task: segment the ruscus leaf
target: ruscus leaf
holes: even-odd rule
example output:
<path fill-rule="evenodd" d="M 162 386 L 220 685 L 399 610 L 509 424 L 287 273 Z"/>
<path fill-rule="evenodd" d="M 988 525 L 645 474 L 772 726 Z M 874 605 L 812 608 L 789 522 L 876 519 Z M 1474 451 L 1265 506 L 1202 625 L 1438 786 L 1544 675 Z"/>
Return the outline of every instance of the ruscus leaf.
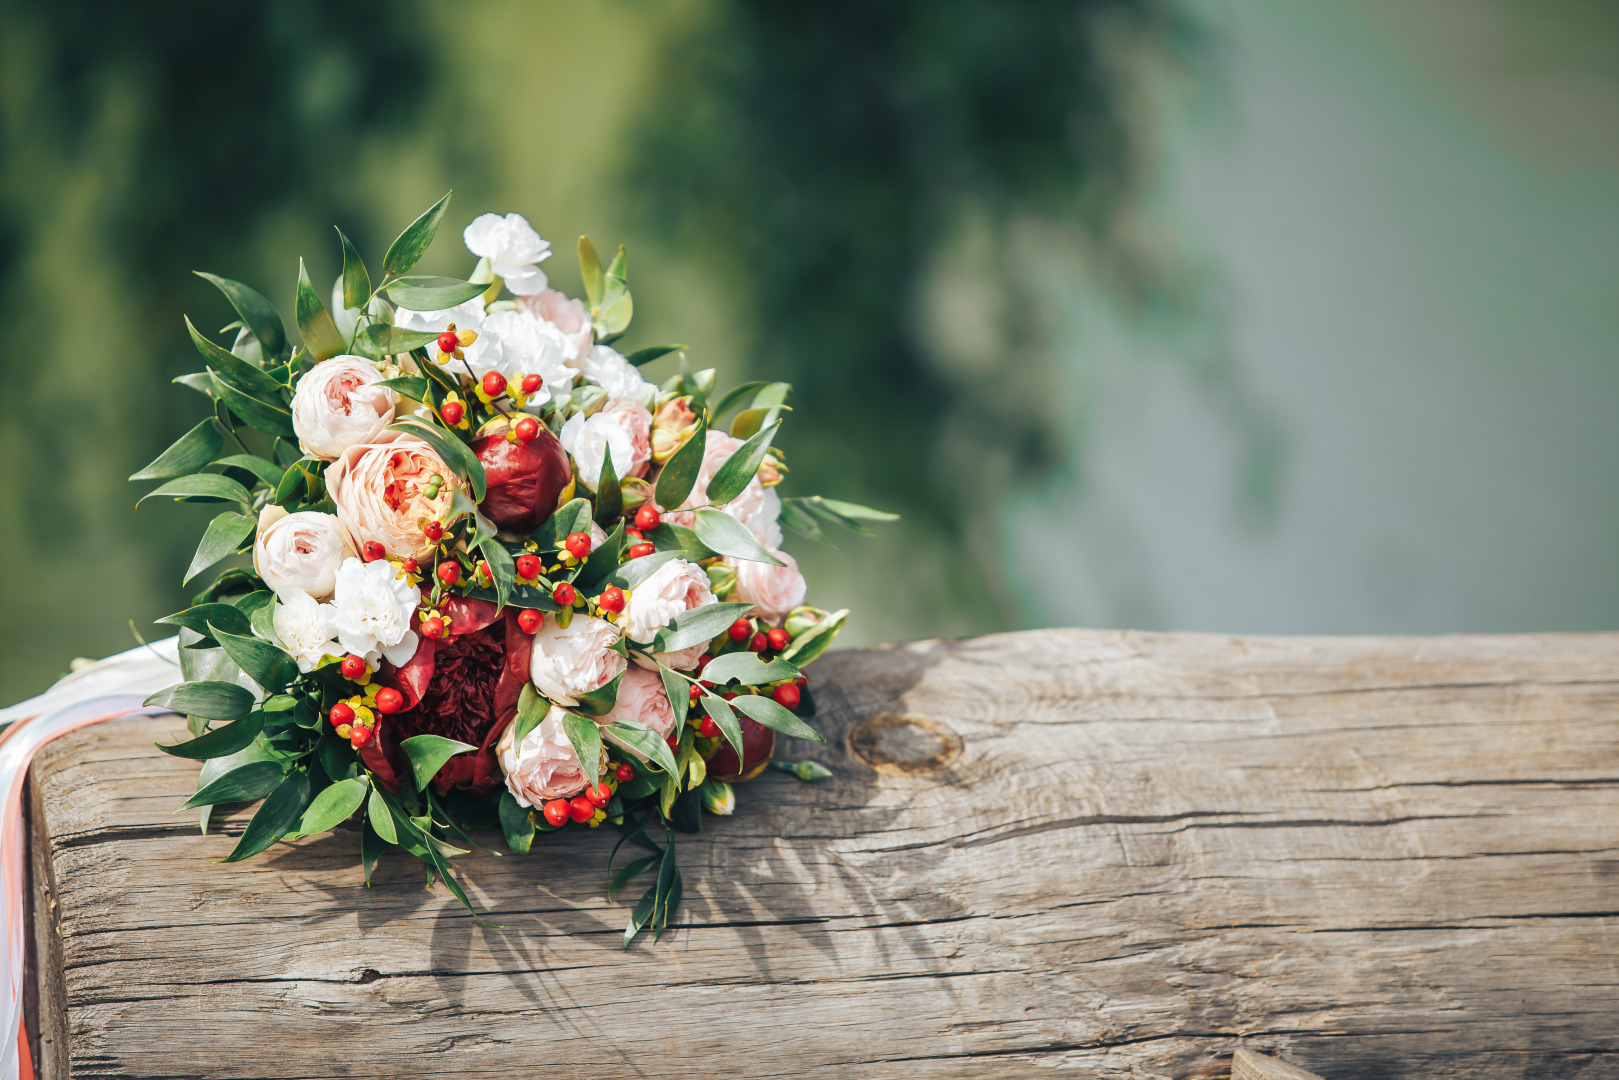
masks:
<path fill-rule="evenodd" d="M 345 352 L 345 343 L 335 324 L 309 279 L 304 263 L 301 258 L 295 296 L 295 317 L 306 349 L 318 362 Z"/>
<path fill-rule="evenodd" d="M 450 758 L 459 753 L 477 750 L 477 746 L 435 735 L 428 734 L 411 737 L 398 745 L 409 759 L 418 790 L 425 790 L 430 781 Z"/>
<path fill-rule="evenodd" d="M 402 231 L 389 248 L 383 260 L 384 281 L 390 281 L 408 272 L 419 260 L 433 241 L 453 192 L 444 196 Z"/>
<path fill-rule="evenodd" d="M 223 447 L 223 435 L 216 420 L 210 417 L 190 430 L 144 468 L 128 477 L 131 481 L 173 478 L 197 472 L 215 458 Z"/>

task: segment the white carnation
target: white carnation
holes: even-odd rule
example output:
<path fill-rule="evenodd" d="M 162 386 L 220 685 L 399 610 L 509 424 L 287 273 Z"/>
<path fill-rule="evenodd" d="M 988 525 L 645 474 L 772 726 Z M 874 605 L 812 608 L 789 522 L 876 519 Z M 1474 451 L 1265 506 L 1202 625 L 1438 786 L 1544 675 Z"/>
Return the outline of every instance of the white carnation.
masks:
<path fill-rule="evenodd" d="M 532 227 L 522 215 L 513 212 L 502 217 L 491 212 L 476 217 L 464 230 L 463 237 L 467 249 L 474 254 L 487 259 L 493 272 L 502 279 L 512 294 L 519 296 L 537 294 L 547 287 L 547 277 L 536 265 L 550 257 L 550 245 Z"/>
<path fill-rule="evenodd" d="M 421 598 L 419 592 L 385 559 L 367 563 L 351 557 L 338 569 L 333 604 L 333 627 L 344 651 L 360 655 L 373 665 L 380 656 L 396 666 L 407 662 L 417 649 L 418 637 L 411 627 L 412 618 Z"/>
<path fill-rule="evenodd" d="M 586 616 L 575 616 L 566 628 L 559 627 L 554 619 L 548 619 L 532 637 L 531 678 L 537 690 L 553 702 L 570 707 L 578 705 L 578 695 L 603 686 L 624 671 L 627 665 L 627 659 L 610 648 L 620 637 L 619 629 L 604 620 Z"/>
<path fill-rule="evenodd" d="M 602 387 L 610 398 L 628 398 L 650 407 L 657 395 L 657 387 L 641 377 L 637 368 L 630 364 L 618 351 L 607 346 L 597 345 L 592 348 L 579 366 L 586 379 Z"/>
<path fill-rule="evenodd" d="M 554 398 L 570 392 L 576 372 L 566 364 L 567 342 L 561 331 L 541 318 L 521 309 L 499 311 L 489 314 L 483 325 L 486 331 L 499 339 L 502 353 L 501 370 L 509 382 L 519 382 L 524 374 L 539 374 L 543 381 L 541 390 L 528 398 L 526 408 L 532 412 Z"/>
<path fill-rule="evenodd" d="M 335 610 L 332 605 L 319 603 L 306 592 L 292 590 L 280 596 L 274 610 L 273 623 L 277 636 L 296 661 L 301 672 L 311 672 L 326 655 L 339 655 L 345 650 L 333 639 Z"/>
<path fill-rule="evenodd" d="M 558 440 L 577 465 L 580 478 L 594 492 L 599 484 L 606 455 L 611 452 L 616 476 L 623 480 L 636 465 L 635 447 L 630 433 L 614 417 L 603 412 L 598 412 L 588 418 L 577 412 L 565 422 Z"/>

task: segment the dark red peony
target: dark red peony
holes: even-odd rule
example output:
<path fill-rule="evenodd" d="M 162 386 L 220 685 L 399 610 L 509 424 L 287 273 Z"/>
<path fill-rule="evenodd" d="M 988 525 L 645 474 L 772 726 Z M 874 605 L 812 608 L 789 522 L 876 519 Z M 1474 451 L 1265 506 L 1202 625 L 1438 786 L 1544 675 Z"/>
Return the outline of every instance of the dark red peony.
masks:
<path fill-rule="evenodd" d="M 540 425 L 538 436 L 529 442 L 512 441 L 502 433 L 487 435 L 473 441 L 470 446 L 483 466 L 487 477 L 487 493 L 479 509 L 500 527 L 524 533 L 531 532 L 555 512 L 560 494 L 571 480 L 571 469 L 567 455 L 557 440 L 544 425 Z"/>
<path fill-rule="evenodd" d="M 751 779 L 759 774 L 770 761 L 774 750 L 775 732 L 749 717 L 741 717 L 742 738 L 745 760 L 739 765 L 736 752 L 728 740 L 722 740 L 718 749 L 706 763 L 708 774 L 718 780 L 729 782 Z"/>

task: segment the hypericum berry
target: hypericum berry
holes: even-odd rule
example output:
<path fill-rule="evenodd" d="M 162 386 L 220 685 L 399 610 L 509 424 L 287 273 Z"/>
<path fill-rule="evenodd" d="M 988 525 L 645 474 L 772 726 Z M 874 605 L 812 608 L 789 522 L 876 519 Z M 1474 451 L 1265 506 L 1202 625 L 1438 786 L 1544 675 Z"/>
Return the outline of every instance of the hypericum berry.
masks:
<path fill-rule="evenodd" d="M 441 522 L 435 520 L 427 522 L 423 529 L 424 535 L 429 541 L 435 542 L 441 539 L 444 533 L 444 529 Z"/>
<path fill-rule="evenodd" d="M 580 559 L 587 557 L 590 553 L 592 544 L 589 534 L 581 532 L 576 532 L 567 535 L 564 545 L 569 554 Z"/>
<path fill-rule="evenodd" d="M 808 677 L 800 676 L 794 680 L 794 684 L 800 688 L 800 689 L 807 688 L 808 684 Z"/>
<path fill-rule="evenodd" d="M 360 749 L 370 742 L 374 734 L 374 729 L 361 725 L 354 725 L 351 729 L 349 738 L 353 748 Z"/>
<path fill-rule="evenodd" d="M 637 529 L 628 527 L 625 531 L 625 536 L 634 541 L 642 541 L 645 539 L 643 534 Z"/>
<path fill-rule="evenodd" d="M 716 684 L 710 681 L 702 680 L 698 683 L 700 687 L 705 690 L 712 690 L 716 688 Z"/>
<path fill-rule="evenodd" d="M 621 588 L 614 585 L 607 585 L 597 600 L 599 608 L 614 613 L 619 613 L 623 611 L 626 605 L 625 597 Z"/>
<path fill-rule="evenodd" d="M 634 767 L 627 763 L 620 763 L 615 770 L 615 776 L 620 783 L 628 782 L 634 778 L 636 774 Z"/>
<path fill-rule="evenodd" d="M 554 799 L 545 803 L 543 813 L 547 821 L 553 826 L 560 827 L 567 823 L 570 816 L 568 800 Z"/>
<path fill-rule="evenodd" d="M 397 690 L 391 687 L 382 687 L 376 693 L 376 706 L 378 711 L 384 714 L 391 714 L 399 712 L 404 706 L 403 695 Z"/>
<path fill-rule="evenodd" d="M 605 808 L 611 800 L 613 794 L 604 784 L 598 783 L 587 788 L 584 793 L 588 800 L 597 808 Z"/>
<path fill-rule="evenodd" d="M 582 823 L 588 822 L 595 815 L 596 807 L 586 796 L 578 795 L 569 800 L 568 806 L 570 815 L 575 822 Z"/>
<path fill-rule="evenodd" d="M 647 531 L 655 528 L 661 523 L 661 516 L 654 506 L 649 503 L 645 503 L 636 510 L 634 517 L 635 526 L 642 531 Z"/>
<path fill-rule="evenodd" d="M 697 673 L 701 673 L 713 659 L 713 656 L 707 653 L 703 653 L 698 659 L 696 666 Z"/>
<path fill-rule="evenodd" d="M 341 701 L 333 705 L 329 713 L 330 721 L 334 726 L 350 724 L 354 721 L 355 714 L 353 708 L 346 703 Z"/>
<path fill-rule="evenodd" d="M 440 415 L 446 424 L 453 427 L 461 423 L 465 415 L 465 405 L 459 401 L 447 401 L 440 408 Z"/>
<path fill-rule="evenodd" d="M 452 560 L 441 563 L 437 568 L 436 575 L 445 586 L 452 586 L 460 580 L 460 565 Z"/>
<path fill-rule="evenodd" d="M 543 385 L 543 380 L 540 375 L 530 373 L 523 376 L 521 384 L 522 392 L 526 394 L 532 394 L 540 390 Z"/>
<path fill-rule="evenodd" d="M 679 738 L 674 734 L 672 733 L 666 737 L 666 742 L 671 749 L 677 749 L 679 745 Z"/>
<path fill-rule="evenodd" d="M 437 341 L 438 348 L 441 352 L 453 354 L 455 350 L 459 347 L 459 343 L 456 333 L 452 331 L 445 331 L 438 336 Z"/>
<path fill-rule="evenodd" d="M 362 554 L 366 562 L 374 562 L 385 558 L 387 554 L 386 548 L 378 541 L 365 541 L 362 547 Z"/>
<path fill-rule="evenodd" d="M 492 582 L 492 573 L 486 560 L 480 560 L 477 566 L 476 573 L 476 577 L 482 581 L 488 582 Z"/>
<path fill-rule="evenodd" d="M 361 679 L 367 672 L 367 666 L 365 660 L 361 657 L 351 653 L 341 661 L 340 670 L 343 676 L 351 681 Z"/>
<path fill-rule="evenodd" d="M 519 441 L 530 442 L 537 438 L 539 433 L 539 423 L 533 416 L 524 416 L 518 420 L 514 426 L 514 431 Z"/>
<path fill-rule="evenodd" d="M 720 729 L 712 717 L 704 717 L 699 725 L 698 729 L 700 734 L 706 737 L 717 737 L 720 733 Z"/>
<path fill-rule="evenodd" d="M 629 556 L 633 559 L 651 555 L 656 551 L 655 545 L 647 542 L 641 542 L 631 546 L 629 550 Z"/>
<path fill-rule="evenodd" d="M 423 620 L 421 624 L 421 633 L 429 639 L 436 640 L 443 638 L 447 631 L 446 623 L 440 616 L 434 615 Z"/>
<path fill-rule="evenodd" d="M 515 566 L 519 577 L 526 579 L 535 579 L 542 569 L 542 561 L 534 554 L 524 554 L 516 557 Z"/>
<path fill-rule="evenodd" d="M 784 628 L 771 628 L 767 634 L 769 648 L 774 651 L 780 651 L 786 648 L 791 642 L 791 637 Z"/>
<path fill-rule="evenodd" d="M 553 601 L 563 607 L 571 607 L 577 598 L 577 591 L 573 585 L 566 582 L 561 582 L 553 589 L 552 596 Z"/>
<path fill-rule="evenodd" d="M 481 385 L 483 392 L 487 397 L 494 398 L 502 395 L 506 388 L 507 382 L 503 374 L 497 371 L 491 371 L 484 374 Z"/>
<path fill-rule="evenodd" d="M 525 609 L 518 612 L 518 621 L 520 629 L 527 634 L 535 634 L 543 624 L 543 613 L 537 610 Z"/>
<path fill-rule="evenodd" d="M 721 698 L 728 701 L 733 700 L 738 697 L 738 693 L 733 691 L 725 691 L 720 694 Z"/>
<path fill-rule="evenodd" d="M 801 700 L 801 693 L 799 688 L 791 682 L 775 688 L 772 694 L 773 699 L 782 706 L 790 710 L 796 710 Z"/>
<path fill-rule="evenodd" d="M 768 637 L 764 632 L 759 632 L 754 634 L 748 645 L 749 652 L 759 653 L 765 651 L 769 643 Z"/>
<path fill-rule="evenodd" d="M 736 619 L 727 630 L 728 637 L 734 642 L 741 642 L 745 640 L 752 634 L 753 630 L 751 621 L 745 617 Z"/>
<path fill-rule="evenodd" d="M 401 569 L 407 573 L 414 574 L 419 571 L 419 565 L 416 559 L 406 559 L 401 562 Z"/>

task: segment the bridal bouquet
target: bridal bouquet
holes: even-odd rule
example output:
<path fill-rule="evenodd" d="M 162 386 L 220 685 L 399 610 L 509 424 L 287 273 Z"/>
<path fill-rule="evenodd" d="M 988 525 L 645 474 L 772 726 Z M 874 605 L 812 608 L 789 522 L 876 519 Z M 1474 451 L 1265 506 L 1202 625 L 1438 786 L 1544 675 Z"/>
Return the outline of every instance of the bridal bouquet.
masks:
<path fill-rule="evenodd" d="M 772 759 L 777 734 L 813 740 L 814 700 L 802 669 L 828 647 L 847 615 L 806 606 L 806 583 L 783 546 L 782 526 L 816 539 L 832 524 L 860 531 L 892 515 L 820 497 L 782 497 L 786 458 L 775 445 L 789 386 L 751 382 L 717 393 L 713 370 L 692 372 L 681 345 L 615 350 L 633 316 L 623 248 L 605 269 L 588 238 L 578 243 L 586 302 L 552 291 L 542 270 L 551 248 L 519 214 L 478 216 L 462 237 L 476 264 L 467 280 L 409 274 L 436 235 L 448 194 L 393 241 L 376 280 L 340 231 L 343 267 L 327 307 L 301 266 L 294 302 L 301 345 L 292 346 L 276 308 L 249 286 L 207 274 L 239 314 L 224 345 L 186 323 L 205 370 L 175 380 L 207 398 L 213 413 L 131 479 L 165 481 L 145 496 L 227 504 L 205 529 L 185 582 L 235 555 L 252 559 L 216 575 L 187 609 L 158 621 L 179 627 L 184 681 L 147 701 L 185 715 L 193 738 L 161 750 L 204 762 L 194 797 L 206 830 L 212 806 L 262 800 L 227 861 L 245 859 L 281 840 L 317 834 L 358 815 L 364 876 L 394 844 L 421 860 L 472 910 L 449 864 L 497 825 L 511 853 L 530 853 L 537 835 L 611 822 L 649 852 L 612 876 L 608 894 L 646 871 L 655 879 L 635 907 L 624 937 L 666 928 L 683 892 L 672 835 L 699 829 L 703 812 L 731 814 L 734 783 L 755 777 Z M 659 384 L 642 376 L 645 366 L 667 358 L 679 367 Z M 826 771 L 808 760 L 787 768 L 810 780 Z"/>

